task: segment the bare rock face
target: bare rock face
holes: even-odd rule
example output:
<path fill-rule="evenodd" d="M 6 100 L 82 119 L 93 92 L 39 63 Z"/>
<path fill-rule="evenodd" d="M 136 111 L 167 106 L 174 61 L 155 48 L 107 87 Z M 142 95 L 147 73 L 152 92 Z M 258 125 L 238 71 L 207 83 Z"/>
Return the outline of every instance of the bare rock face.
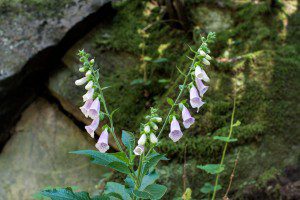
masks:
<path fill-rule="evenodd" d="M 0 55 L 1 59 L 0 66 L 0 119 L 3 123 L 0 124 L 0 152 L 3 144 L 7 141 L 11 134 L 8 130 L 13 124 L 19 116 L 20 112 L 31 102 L 34 97 L 35 90 L 39 89 L 42 84 L 47 80 L 49 71 L 53 68 L 63 55 L 73 44 L 87 33 L 91 28 L 95 26 L 101 21 L 108 21 L 114 13 L 109 0 L 62 0 L 58 1 L 48 0 L 42 1 L 26 0 L 22 1 L 18 0 L 14 1 L 9 1 L 5 0 L 0 2 Z"/>
<path fill-rule="evenodd" d="M 0 156 L 0 199 L 32 199 L 32 195 L 49 186 L 55 187 L 78 186 L 82 189 L 92 193 L 105 170 L 99 166 L 93 165 L 85 157 L 69 154 L 70 151 L 82 149 L 94 149 L 94 142 L 69 119 L 53 105 L 42 99 L 38 99 L 23 113 L 21 118 L 16 127 L 16 132 L 4 148 Z"/>

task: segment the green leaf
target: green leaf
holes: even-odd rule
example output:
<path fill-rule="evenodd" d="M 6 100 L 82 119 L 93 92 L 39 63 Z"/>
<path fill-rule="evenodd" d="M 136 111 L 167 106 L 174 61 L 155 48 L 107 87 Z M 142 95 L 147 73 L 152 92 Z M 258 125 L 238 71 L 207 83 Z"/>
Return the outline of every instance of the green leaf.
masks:
<path fill-rule="evenodd" d="M 153 172 L 144 176 L 141 183 L 139 190 L 141 190 L 141 191 L 145 189 L 148 186 L 152 184 L 158 179 L 159 175 L 154 171 Z"/>
<path fill-rule="evenodd" d="M 144 62 L 145 61 L 149 61 L 148 62 L 152 61 L 152 58 L 148 56 L 147 56 L 143 57 Z"/>
<path fill-rule="evenodd" d="M 158 58 L 158 59 L 151 61 L 154 63 L 159 63 L 168 62 L 168 59 L 166 58 Z"/>
<path fill-rule="evenodd" d="M 124 145 L 125 145 L 129 152 L 132 152 L 135 146 L 135 137 L 133 133 L 123 130 L 122 133 L 122 141 Z"/>
<path fill-rule="evenodd" d="M 184 76 L 185 77 L 186 76 L 176 65 L 176 67 L 180 74 Z"/>
<path fill-rule="evenodd" d="M 136 80 L 131 81 L 130 85 L 143 84 L 144 82 L 144 80 L 142 79 L 134 79 Z"/>
<path fill-rule="evenodd" d="M 40 193 L 42 195 L 50 198 L 53 200 L 92 200 L 87 192 L 72 192 L 74 191 L 70 188 L 66 188 L 64 189 L 59 189 L 45 190 Z"/>
<path fill-rule="evenodd" d="M 125 181 L 125 185 L 130 188 L 134 188 L 135 184 L 133 179 L 129 176 L 127 176 L 124 181 Z"/>
<path fill-rule="evenodd" d="M 174 101 L 170 98 L 168 96 L 167 100 L 168 104 L 172 106 L 174 105 Z"/>
<path fill-rule="evenodd" d="M 241 125 L 241 123 L 238 119 L 233 125 L 233 127 L 236 127 Z"/>
<path fill-rule="evenodd" d="M 211 183 L 207 182 L 206 182 L 202 188 L 201 187 L 200 191 L 205 194 L 212 193 L 214 191 L 214 187 Z M 222 187 L 219 185 L 217 185 L 216 188 L 216 190 L 220 190 Z"/>
<path fill-rule="evenodd" d="M 160 79 L 159 78 L 158 83 L 167 84 L 165 83 L 170 83 L 170 79 Z"/>
<path fill-rule="evenodd" d="M 106 153 L 102 153 L 98 151 L 92 150 L 81 150 L 77 151 L 73 151 L 69 153 L 81 155 L 85 155 L 91 158 L 92 162 L 92 163 L 104 166 L 108 166 L 109 163 L 114 162 L 119 162 L 121 161 L 114 156 L 110 154 Z"/>
<path fill-rule="evenodd" d="M 115 162 L 112 162 L 108 164 L 108 168 L 109 167 L 118 171 L 125 174 L 130 174 L 130 171 L 126 164 L 122 162 L 118 162 L 119 161 Z"/>
<path fill-rule="evenodd" d="M 162 185 L 156 184 L 151 184 L 153 185 L 148 185 L 150 186 L 146 187 L 144 191 L 150 194 L 151 195 L 151 199 L 161 199 L 167 190 L 167 187 Z"/>
<path fill-rule="evenodd" d="M 214 136 L 213 139 L 216 140 L 220 140 L 226 142 L 235 142 L 239 140 L 235 138 L 231 138 L 220 136 Z"/>
<path fill-rule="evenodd" d="M 127 192 L 124 185 L 114 182 L 108 182 L 105 187 L 104 195 L 105 194 L 107 194 L 117 197 L 117 196 L 121 197 L 122 200 L 130 200 L 132 199 L 128 193 Z"/>
<path fill-rule="evenodd" d="M 129 163 L 129 159 L 127 157 L 125 152 L 118 152 L 116 153 L 110 153 L 110 155 L 112 155 L 118 159 L 122 161 L 123 161 L 123 162 L 128 164 Z"/>
<path fill-rule="evenodd" d="M 199 168 L 207 172 L 208 173 L 213 174 L 217 174 L 221 173 L 224 169 L 225 167 L 224 165 L 216 164 L 208 164 L 206 165 L 198 165 L 197 168 Z"/>
<path fill-rule="evenodd" d="M 134 190 L 133 193 L 136 197 L 143 199 L 151 199 L 152 196 L 148 193 L 143 191 Z"/>
<path fill-rule="evenodd" d="M 143 174 L 149 173 L 147 172 L 151 169 L 149 168 L 154 168 L 158 163 L 158 162 L 164 158 L 165 158 L 165 155 L 164 154 L 160 154 L 157 153 L 150 155 L 143 168 Z"/>

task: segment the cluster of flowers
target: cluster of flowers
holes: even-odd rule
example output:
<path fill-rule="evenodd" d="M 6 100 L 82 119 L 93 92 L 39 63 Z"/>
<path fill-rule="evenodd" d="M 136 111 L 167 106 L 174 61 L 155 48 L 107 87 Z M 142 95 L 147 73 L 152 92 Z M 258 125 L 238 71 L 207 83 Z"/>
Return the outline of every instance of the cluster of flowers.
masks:
<path fill-rule="evenodd" d="M 155 133 L 158 129 L 158 127 L 156 123 L 158 123 L 162 122 L 162 118 L 160 117 L 156 114 L 157 110 L 153 108 L 151 108 L 151 115 L 146 116 L 146 119 L 149 121 L 141 127 L 141 136 L 138 141 L 138 144 L 134 150 L 134 152 L 136 155 L 140 155 L 144 152 L 145 148 L 145 145 L 148 139 L 149 139 L 151 145 L 155 145 L 158 141 L 158 139 Z"/>
<path fill-rule="evenodd" d="M 196 84 L 196 88 L 193 82 L 189 84 L 190 102 L 190 104 L 192 108 L 197 108 L 198 113 L 199 109 L 205 102 L 202 101 L 203 96 L 208 89 L 208 86 L 205 86 L 202 81 L 207 82 L 211 81 L 210 80 L 206 73 L 200 66 L 202 64 L 206 65 L 210 65 L 209 59 L 211 61 L 211 57 L 200 48 L 197 53 L 198 54 L 198 58 L 200 62 L 196 62 L 194 66 L 193 65 L 194 70 L 192 74 L 192 78 Z M 169 137 L 171 138 L 173 142 L 177 142 L 183 135 L 178 121 L 177 120 L 175 115 L 174 115 L 171 122 L 170 129 Z M 195 122 L 195 118 L 192 117 L 189 111 L 183 103 L 179 103 L 179 107 L 182 112 L 182 118 L 184 127 L 187 129 Z"/>
<path fill-rule="evenodd" d="M 75 81 L 75 85 L 80 86 L 86 84 L 84 88 L 88 91 L 82 96 L 84 104 L 80 109 L 87 119 L 89 116 L 93 120 L 91 124 L 85 127 L 86 131 L 89 133 L 92 138 L 94 138 L 95 132 L 99 125 L 100 120 L 99 115 L 100 117 L 100 102 L 99 97 L 101 97 L 98 90 L 99 90 L 98 83 L 98 78 L 95 76 L 93 67 L 95 62 L 94 59 L 88 60 L 89 55 L 82 50 L 79 52 L 80 60 L 83 64 L 83 67 L 79 68 L 79 72 L 86 73 L 84 77 Z M 101 134 L 98 141 L 95 146 L 102 153 L 106 152 L 109 148 L 108 141 L 108 128 L 105 128 Z"/>

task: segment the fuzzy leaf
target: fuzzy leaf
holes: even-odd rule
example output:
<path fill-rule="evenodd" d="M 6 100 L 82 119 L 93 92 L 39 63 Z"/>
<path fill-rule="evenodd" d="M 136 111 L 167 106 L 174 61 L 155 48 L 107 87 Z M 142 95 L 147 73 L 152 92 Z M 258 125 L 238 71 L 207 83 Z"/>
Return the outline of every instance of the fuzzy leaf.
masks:
<path fill-rule="evenodd" d="M 154 183 L 159 177 L 159 176 L 154 170 L 153 172 L 144 176 L 142 180 L 141 185 L 139 189 L 140 190 L 142 191 L 143 190 L 148 186 Z"/>
<path fill-rule="evenodd" d="M 239 140 L 235 138 L 231 138 L 220 136 L 214 136 L 213 139 L 216 140 L 220 140 L 226 142 L 235 142 Z"/>
<path fill-rule="evenodd" d="M 92 162 L 92 163 L 104 166 L 108 166 L 109 163 L 114 162 L 119 162 L 121 161 L 114 156 L 110 154 L 106 153 L 102 153 L 98 151 L 92 150 L 78 150 L 80 151 L 75 151 L 69 152 L 73 154 L 85 155 L 91 158 Z"/>
<path fill-rule="evenodd" d="M 216 164 L 208 164 L 206 165 L 198 165 L 197 168 L 201 169 L 207 172 L 208 173 L 213 174 L 217 174 L 221 173 L 224 169 L 225 167 L 224 165 Z"/>
<path fill-rule="evenodd" d="M 168 59 L 166 58 L 158 58 L 158 59 L 151 61 L 154 63 L 159 63 L 168 62 Z"/>
<path fill-rule="evenodd" d="M 168 104 L 172 106 L 174 105 L 174 101 L 170 98 L 168 96 L 167 100 Z"/>
<path fill-rule="evenodd" d="M 133 133 L 126 131 L 123 130 L 122 133 L 122 141 L 124 145 L 125 145 L 128 150 L 128 151 L 132 152 L 134 148 L 135 144 L 135 135 L 134 137 Z"/>
<path fill-rule="evenodd" d="M 116 161 L 117 162 L 112 162 L 108 164 L 108 168 L 109 167 L 118 171 L 125 174 L 130 174 L 130 171 L 126 164 L 124 162 L 120 162 Z"/>
<path fill-rule="evenodd" d="M 105 187 L 105 189 L 104 194 L 108 194 L 123 200 L 123 199 L 130 200 L 132 199 L 128 193 L 127 192 L 124 185 L 114 182 L 108 182 Z"/>
<path fill-rule="evenodd" d="M 200 191 L 205 194 L 212 193 L 214 191 L 214 187 L 211 183 L 207 182 L 206 182 L 202 188 L 201 187 Z M 220 190 L 222 188 L 221 185 L 217 185 L 216 188 L 216 190 Z"/>
<path fill-rule="evenodd" d="M 74 191 L 70 188 L 66 188 L 64 189 L 59 189 L 45 190 L 40 193 L 42 195 L 50 198 L 53 200 L 92 200 L 87 192 L 72 192 Z"/>
<path fill-rule="evenodd" d="M 128 164 L 129 163 L 129 159 L 127 157 L 125 152 L 119 152 L 115 153 L 110 153 L 110 155 L 112 155 L 118 159 Z"/>
<path fill-rule="evenodd" d="M 164 156 L 166 155 L 162 154 L 155 153 L 154 155 L 152 154 L 144 166 L 143 171 L 144 174 L 149 173 L 147 172 L 151 169 L 149 168 L 154 168 L 158 163 L 158 162 L 164 158 L 166 157 Z"/>
<path fill-rule="evenodd" d="M 151 199 L 161 199 L 167 190 L 167 187 L 162 185 L 156 184 L 151 184 L 153 185 L 148 185 L 150 186 L 146 187 L 144 191 L 148 193 L 152 196 Z"/>

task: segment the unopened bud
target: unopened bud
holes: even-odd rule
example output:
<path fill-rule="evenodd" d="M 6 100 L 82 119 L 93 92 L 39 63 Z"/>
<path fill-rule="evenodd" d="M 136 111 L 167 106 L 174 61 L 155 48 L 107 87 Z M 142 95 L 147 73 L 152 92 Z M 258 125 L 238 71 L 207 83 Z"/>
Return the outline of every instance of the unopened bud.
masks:
<path fill-rule="evenodd" d="M 138 141 L 138 145 L 144 145 L 145 144 L 147 139 L 146 134 L 142 134 L 139 140 Z"/>
<path fill-rule="evenodd" d="M 150 126 L 148 125 L 147 124 L 144 128 L 145 133 L 149 133 L 150 131 Z"/>
<path fill-rule="evenodd" d="M 210 65 L 210 63 L 207 59 L 203 58 L 202 62 L 206 65 Z"/>
<path fill-rule="evenodd" d="M 91 75 L 92 74 L 91 70 L 88 70 L 85 75 L 87 77 Z"/>
<path fill-rule="evenodd" d="M 207 54 L 205 58 L 208 60 L 209 60 L 213 59 Z"/>
<path fill-rule="evenodd" d="M 152 134 L 151 132 L 150 137 L 150 142 L 155 144 L 156 143 L 158 142 L 158 139 L 153 132 Z"/>
<path fill-rule="evenodd" d="M 90 65 L 94 65 L 94 61 L 95 63 L 94 59 L 91 59 L 90 61 Z"/>
<path fill-rule="evenodd" d="M 206 54 L 203 50 L 199 49 L 198 51 L 199 55 L 204 56 L 206 56 Z"/>
<path fill-rule="evenodd" d="M 80 67 L 82 68 L 79 68 L 79 72 L 85 72 L 85 68 L 84 67 Z"/>

